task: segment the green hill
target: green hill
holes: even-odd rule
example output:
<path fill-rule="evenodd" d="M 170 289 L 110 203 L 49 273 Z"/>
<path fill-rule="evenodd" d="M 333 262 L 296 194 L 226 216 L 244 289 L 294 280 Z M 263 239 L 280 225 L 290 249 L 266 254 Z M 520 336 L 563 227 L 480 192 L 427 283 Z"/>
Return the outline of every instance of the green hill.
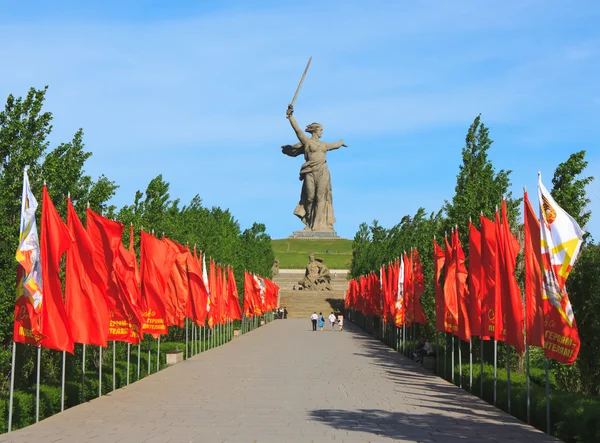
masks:
<path fill-rule="evenodd" d="M 275 258 L 280 261 L 280 268 L 285 269 L 301 269 L 305 267 L 308 262 L 308 255 L 313 252 L 317 257 L 321 257 L 326 265 L 331 269 L 349 269 L 352 258 L 352 240 L 343 239 L 335 240 L 317 240 L 295 239 L 282 239 L 278 240 L 272 240 L 272 246 L 275 254 Z"/>

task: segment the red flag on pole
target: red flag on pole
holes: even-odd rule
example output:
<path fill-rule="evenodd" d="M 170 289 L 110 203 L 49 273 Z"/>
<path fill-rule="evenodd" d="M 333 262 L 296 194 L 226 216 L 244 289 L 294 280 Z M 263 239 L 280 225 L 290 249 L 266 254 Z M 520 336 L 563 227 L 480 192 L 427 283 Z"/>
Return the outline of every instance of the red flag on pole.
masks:
<path fill-rule="evenodd" d="M 110 314 L 106 297 L 105 285 L 94 264 L 94 247 L 75 210 L 69 197 L 67 204 L 67 218 L 68 228 L 75 241 L 67 252 L 66 267 L 65 306 L 74 342 L 83 344 L 107 347 L 108 341 Z"/>
<path fill-rule="evenodd" d="M 445 252 L 437 243 L 437 242 L 434 236 L 434 274 L 435 296 L 436 327 L 436 331 L 441 332 L 445 332 L 446 330 L 444 325 L 445 315 L 445 309 L 444 292 L 440 282 L 441 273 L 444 268 L 445 260 Z"/>
<path fill-rule="evenodd" d="M 497 247 L 496 230 L 495 223 L 481 215 L 480 222 L 482 243 L 481 244 L 481 256 L 483 275 L 482 290 L 481 327 L 482 333 L 482 337 L 488 339 L 495 336 L 495 325 L 496 275 Z"/>
<path fill-rule="evenodd" d="M 228 318 L 232 320 L 242 320 L 242 315 L 239 303 L 239 297 L 237 287 L 235 280 L 233 269 L 229 267 L 228 274 L 228 292 L 229 296 L 228 311 Z"/>
<path fill-rule="evenodd" d="M 196 249 L 194 246 L 194 256 L 188 256 L 188 275 L 190 291 L 189 290 L 190 296 L 188 304 L 188 317 L 192 319 L 198 326 L 204 326 L 205 324 L 207 312 L 206 310 L 208 293 L 204 285 L 201 265 L 199 260 L 196 256 Z"/>
<path fill-rule="evenodd" d="M 166 288 L 166 280 L 171 266 L 165 263 L 165 259 L 169 254 L 169 249 L 163 242 L 141 230 L 141 238 L 140 243 L 141 247 L 140 260 L 142 306 L 142 314 L 144 322 L 142 328 L 142 333 L 147 333 L 151 334 L 155 337 L 168 333 L 166 318 L 167 317 L 164 300 L 164 295 Z M 172 264 L 172 260 L 169 258 L 168 262 Z M 174 253 L 172 257 L 174 260 Z"/>
<path fill-rule="evenodd" d="M 414 278 L 413 291 L 414 296 L 413 298 L 414 322 L 426 325 L 427 323 L 427 319 L 423 310 L 421 302 L 421 297 L 425 290 L 424 274 L 417 249 L 413 249 L 413 264 L 414 270 L 413 274 Z"/>
<path fill-rule="evenodd" d="M 187 303 L 189 296 L 189 288 L 187 264 L 187 258 L 189 251 L 181 245 L 163 236 L 162 240 L 174 255 L 175 259 L 168 274 L 166 290 L 164 299 L 167 316 L 167 326 L 173 326 L 183 327 L 186 315 Z"/>
<path fill-rule="evenodd" d="M 450 332 L 454 334 L 458 333 L 458 302 L 457 279 L 457 275 L 456 254 L 454 250 L 456 248 L 454 234 L 452 234 L 452 246 L 448 241 L 447 237 L 445 237 L 445 255 L 446 253 L 445 264 L 444 293 L 444 307 L 445 311 L 444 318 L 444 324 L 446 332 Z"/>
<path fill-rule="evenodd" d="M 69 322 L 65 309 L 60 278 L 60 259 L 70 246 L 73 240 L 67 228 L 50 199 L 46 186 L 43 186 L 43 192 L 40 247 L 42 275 L 44 294 L 44 301 L 42 305 L 42 333 L 44 337 L 41 341 L 41 345 L 47 348 L 73 353 L 74 345 Z"/>
<path fill-rule="evenodd" d="M 458 337 L 465 341 L 470 341 L 471 333 L 469 319 L 469 296 L 467 282 L 468 273 L 465 264 L 465 256 L 459 236 L 458 229 L 456 229 L 453 234 L 455 238 L 453 242 L 455 246 L 454 251 L 456 263 L 456 286 L 458 306 Z"/>
<path fill-rule="evenodd" d="M 414 279 L 412 255 L 412 249 L 409 257 L 404 251 L 404 267 L 405 311 L 405 321 L 407 326 L 410 326 L 415 321 L 414 314 L 415 316 L 414 303 Z"/>
<path fill-rule="evenodd" d="M 482 241 L 480 233 L 470 220 L 469 227 L 469 293 L 470 297 L 469 310 L 469 323 L 472 336 L 481 337 L 482 298 L 483 270 L 481 258 L 481 245 Z"/>
<path fill-rule="evenodd" d="M 523 332 L 524 326 L 523 309 L 521 292 L 515 277 L 516 258 L 520 249 L 520 246 L 515 236 L 511 233 L 507 214 L 506 201 L 502 201 L 502 215 L 501 238 L 502 244 L 499 249 L 500 253 L 500 272 L 502 283 L 501 287 L 502 291 L 500 295 L 503 316 L 498 318 L 501 322 L 503 335 L 506 342 L 510 345 L 515 346 L 518 353 L 524 352 L 524 336 Z M 496 338 L 499 339 L 498 329 L 496 332 Z"/>
<path fill-rule="evenodd" d="M 123 319 L 117 322 L 116 317 L 111 320 L 112 325 L 109 332 L 117 340 L 135 344 L 139 343 L 142 335 L 141 331 L 143 323 L 143 319 L 140 305 L 141 301 L 140 287 L 138 286 L 136 274 L 137 261 L 133 250 L 127 250 L 124 245 L 120 243 L 118 252 L 114 260 L 113 265 L 112 279 L 118 288 L 119 299 L 118 312 L 117 317 Z M 126 338 L 123 334 L 127 334 Z"/>
<path fill-rule="evenodd" d="M 526 322 L 526 334 L 527 344 L 535 346 L 544 347 L 544 309 L 542 295 L 542 276 L 541 251 L 540 224 L 528 198 L 528 194 L 525 190 L 524 197 L 524 235 L 525 285 Z"/>

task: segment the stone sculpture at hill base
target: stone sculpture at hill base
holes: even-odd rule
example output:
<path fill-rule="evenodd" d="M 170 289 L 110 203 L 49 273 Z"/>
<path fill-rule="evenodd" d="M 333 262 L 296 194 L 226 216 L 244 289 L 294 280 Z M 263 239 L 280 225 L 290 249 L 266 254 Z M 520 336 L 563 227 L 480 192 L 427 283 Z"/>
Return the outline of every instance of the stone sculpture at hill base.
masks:
<path fill-rule="evenodd" d="M 309 257 L 309 262 L 306 267 L 305 274 L 302 280 L 299 281 L 299 289 L 320 291 L 331 290 L 331 278 L 330 271 L 321 258 L 316 258 L 312 253 Z"/>

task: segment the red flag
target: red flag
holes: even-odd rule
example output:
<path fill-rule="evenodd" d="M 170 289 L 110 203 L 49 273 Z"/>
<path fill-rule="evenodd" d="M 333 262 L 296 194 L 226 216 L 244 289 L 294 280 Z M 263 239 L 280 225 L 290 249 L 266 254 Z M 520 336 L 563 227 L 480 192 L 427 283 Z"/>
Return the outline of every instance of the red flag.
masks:
<path fill-rule="evenodd" d="M 73 240 L 67 228 L 50 199 L 45 185 L 43 191 L 41 227 L 40 254 L 42 273 L 42 281 L 44 293 L 44 300 L 42 304 L 42 333 L 44 337 L 41 341 L 41 345 L 47 348 L 73 353 L 74 344 L 69 323 L 64 304 L 61 281 L 59 276 L 60 270 L 60 259 L 70 246 Z"/>
<path fill-rule="evenodd" d="M 523 309 L 520 289 L 517 283 L 515 275 L 516 260 L 520 247 L 517 239 L 511 232 L 507 215 L 506 200 L 502 201 L 502 223 L 499 240 L 503 243 L 499 246 L 500 256 L 500 273 L 502 282 L 500 297 L 501 307 L 503 315 L 500 317 L 497 310 L 497 318 L 502 320 L 502 335 L 499 334 L 499 328 L 495 331 L 497 340 L 501 336 L 505 336 L 505 341 L 510 345 L 515 346 L 518 353 L 524 352 L 524 339 L 523 330 L 524 326 Z M 498 310 L 498 300 L 496 304 Z"/>
<path fill-rule="evenodd" d="M 108 340 L 121 341 L 137 343 L 139 332 L 131 330 L 136 322 L 136 315 L 135 308 L 131 307 L 128 298 L 128 291 L 124 289 L 125 283 L 120 288 L 120 283 L 115 273 L 115 268 L 121 269 L 125 265 L 120 262 L 127 259 L 119 257 L 122 244 L 122 236 L 124 228 L 121 223 L 107 219 L 88 208 L 86 212 L 86 231 L 94 247 L 94 265 L 103 283 L 110 316 Z M 120 273 L 121 278 L 127 278 Z"/>
<path fill-rule="evenodd" d="M 455 245 L 455 241 L 454 234 L 452 234 L 452 246 L 448 241 L 447 237 L 445 237 L 445 255 L 446 253 L 445 264 L 444 293 L 444 307 L 445 311 L 444 318 L 444 325 L 446 332 L 450 332 L 456 334 L 458 331 L 458 302 L 457 279 L 457 274 L 456 255 L 454 251 Z"/>
<path fill-rule="evenodd" d="M 524 192 L 524 212 L 525 276 L 526 328 L 527 343 L 534 346 L 544 347 L 544 309 L 542 297 L 542 280 L 540 224 L 530 203 L 527 192 Z"/>
<path fill-rule="evenodd" d="M 170 253 L 170 248 L 164 243 L 153 236 L 141 231 L 141 237 L 140 244 L 141 246 L 140 261 L 142 305 L 142 314 L 144 322 L 142 328 L 142 333 L 149 333 L 156 337 L 159 335 L 168 333 L 166 318 L 167 316 L 163 297 L 166 290 L 166 281 L 175 258 L 175 254 Z"/>
<path fill-rule="evenodd" d="M 412 257 L 412 249 L 411 251 L 410 258 L 404 251 L 404 286 L 405 294 L 404 292 L 405 302 L 405 321 L 407 326 L 410 326 L 415 321 L 414 314 L 415 316 L 414 303 L 414 279 Z"/>
<path fill-rule="evenodd" d="M 119 310 L 118 317 L 123 319 L 119 321 L 115 318 L 111 321 L 112 325 L 109 331 L 109 335 L 118 336 L 118 340 L 134 344 L 139 343 L 142 337 L 142 333 L 143 319 L 140 305 L 141 301 L 141 291 L 137 281 L 135 272 L 137 265 L 136 257 L 134 252 L 126 249 L 124 245 L 120 242 L 118 251 L 113 263 L 112 279 L 118 289 L 119 299 Z M 127 334 L 126 338 L 123 334 Z"/>
<path fill-rule="evenodd" d="M 481 257 L 483 278 L 482 283 L 481 329 L 483 338 L 490 338 L 495 336 L 495 321 L 496 277 L 497 243 L 495 222 L 492 221 L 481 215 L 480 222 L 482 243 L 481 244 Z"/>
<path fill-rule="evenodd" d="M 135 254 L 134 241 L 135 238 L 133 224 L 130 224 L 130 231 L 129 252 L 133 255 L 134 261 L 135 275 L 138 288 L 141 284 L 141 281 L 138 263 L 137 264 L 137 259 Z"/>
<path fill-rule="evenodd" d="M 104 283 L 94 264 L 94 246 L 75 211 L 70 198 L 67 202 L 67 222 L 70 233 L 75 241 L 67 252 L 66 267 L 65 306 L 74 342 L 84 344 L 106 347 L 108 339 L 110 316 Z"/>
<path fill-rule="evenodd" d="M 188 317 L 192 319 L 198 326 L 204 326 L 206 319 L 207 312 L 206 310 L 208 293 L 204 284 L 202 276 L 202 270 L 200 262 L 196 256 L 196 249 L 194 246 L 194 256 L 188 256 L 188 267 L 189 291 L 190 297 L 188 303 Z"/>
<path fill-rule="evenodd" d="M 244 270 L 244 294 L 243 307 L 244 315 L 249 318 L 253 317 L 255 312 L 255 300 L 254 291 L 255 289 L 254 280 L 251 274 Z"/>
<path fill-rule="evenodd" d="M 219 265 L 219 270 L 220 288 L 221 298 L 219 306 L 220 322 L 221 324 L 225 324 L 227 320 L 228 305 L 229 301 L 228 287 L 226 279 L 226 270 L 224 264 L 223 266 Z"/>
<path fill-rule="evenodd" d="M 229 319 L 234 320 L 242 320 L 242 315 L 239 303 L 239 297 L 235 280 L 233 269 L 229 267 L 228 272 L 228 292 L 229 296 L 228 311 L 227 315 Z"/>
<path fill-rule="evenodd" d="M 465 256 L 459 236 L 458 229 L 454 230 L 454 251 L 456 263 L 456 281 L 458 308 L 458 337 L 465 341 L 470 341 L 471 333 L 469 319 L 469 295 L 468 288 L 466 283 L 468 275 L 465 263 Z"/>
<path fill-rule="evenodd" d="M 175 260 L 168 275 L 167 281 L 167 285 L 164 299 L 167 316 L 167 326 L 174 326 L 183 327 L 185 319 L 187 307 L 187 302 L 189 298 L 189 288 L 187 264 L 187 258 L 189 251 L 181 245 L 163 236 L 162 241 L 170 248 L 171 253 L 175 255 Z"/>
<path fill-rule="evenodd" d="M 469 323 L 471 331 L 471 335 L 480 337 L 482 333 L 481 331 L 482 303 L 483 269 L 481 258 L 481 245 L 482 241 L 480 233 L 470 220 L 469 229 L 469 292 L 470 296 L 469 311 Z"/>
<path fill-rule="evenodd" d="M 416 323 L 427 324 L 427 319 L 423 310 L 421 302 L 421 297 L 425 290 L 424 274 L 417 249 L 413 249 L 414 283 L 413 288 L 414 296 L 413 311 L 414 313 L 413 318 Z"/>
<path fill-rule="evenodd" d="M 212 329 L 218 321 L 218 297 L 217 278 L 215 265 L 211 257 L 209 264 L 209 283 L 210 293 L 209 291 L 210 305 L 211 307 L 208 313 L 208 326 Z"/>
<path fill-rule="evenodd" d="M 267 278 L 264 278 L 266 290 L 267 310 L 273 310 L 277 308 L 279 288 L 273 281 Z"/>
<path fill-rule="evenodd" d="M 444 270 L 445 258 L 445 252 L 437 243 L 437 242 L 434 236 L 433 247 L 434 245 L 434 275 L 435 297 L 436 327 L 436 331 L 441 332 L 445 332 L 446 330 L 444 324 L 445 305 L 443 288 L 440 283 L 440 279 L 443 268 Z"/>

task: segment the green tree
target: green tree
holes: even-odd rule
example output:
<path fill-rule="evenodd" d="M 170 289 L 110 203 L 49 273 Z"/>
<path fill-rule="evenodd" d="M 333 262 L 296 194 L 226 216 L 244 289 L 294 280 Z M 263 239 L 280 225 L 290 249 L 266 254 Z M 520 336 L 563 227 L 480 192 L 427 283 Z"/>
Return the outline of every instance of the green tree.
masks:
<path fill-rule="evenodd" d="M 506 199 L 510 222 L 514 226 L 519 210 L 520 199 L 514 199 L 509 191 L 511 171 L 501 170 L 497 172 L 488 157 L 488 152 L 494 142 L 489 137 L 489 130 L 481 121 L 480 114 L 470 126 L 465 139 L 465 145 L 462 151 L 462 163 L 459 167 L 455 189 L 455 194 L 451 203 L 446 201 L 443 209 L 447 217 L 445 224 L 445 228 L 448 232 L 457 225 L 467 253 L 469 245 L 467 241 L 469 221 L 471 217 L 475 225 L 479 225 L 478 220 L 481 213 L 493 220 L 496 207 L 501 205 L 503 195 Z"/>
<path fill-rule="evenodd" d="M 590 244 L 584 246 L 577 262 L 567 281 L 567 288 L 575 315 L 581 342 L 581 346 L 575 369 L 580 376 L 576 384 L 585 394 L 600 395 L 600 342 L 598 338 L 600 334 L 600 245 Z M 568 367 L 562 366 L 559 371 L 571 374 L 572 370 Z M 567 379 L 568 386 L 572 386 L 572 380 Z"/>
<path fill-rule="evenodd" d="M 107 208 L 106 203 L 117 187 L 103 175 L 96 183 L 84 173 L 84 163 L 92 154 L 84 150 L 81 129 L 76 133 L 71 142 L 62 144 L 51 150 L 47 139 L 51 132 L 52 114 L 43 110 L 47 88 L 39 90 L 31 88 L 23 99 L 9 95 L 0 117 L 0 232 L 3 240 L 0 245 L 0 374 L 6 386 L 10 369 L 10 344 L 12 340 L 13 313 L 15 300 L 16 265 L 15 256 L 18 240 L 24 166 L 29 166 L 29 177 L 34 195 L 41 201 L 41 190 L 43 182 L 47 182 L 50 195 L 60 212 L 65 215 L 67 193 L 71 192 L 74 201 L 79 201 L 80 207 L 88 200 L 98 208 Z M 15 383 L 26 383 L 33 374 L 33 348 L 28 346 L 19 347 L 17 364 L 19 376 Z M 48 351 L 49 358 L 45 358 L 44 378 L 51 378 L 61 371 L 56 371 L 58 354 Z M 39 220 L 41 208 L 37 214 Z"/>
<path fill-rule="evenodd" d="M 553 197 L 559 205 L 577 221 L 581 228 L 586 227 L 591 215 L 591 211 L 585 209 L 590 202 L 585 189 L 595 178 L 590 176 L 577 179 L 582 174 L 588 163 L 585 159 L 586 150 L 582 150 L 571 154 L 565 162 L 559 164 L 554 173 L 552 181 L 553 185 L 551 192 Z"/>

